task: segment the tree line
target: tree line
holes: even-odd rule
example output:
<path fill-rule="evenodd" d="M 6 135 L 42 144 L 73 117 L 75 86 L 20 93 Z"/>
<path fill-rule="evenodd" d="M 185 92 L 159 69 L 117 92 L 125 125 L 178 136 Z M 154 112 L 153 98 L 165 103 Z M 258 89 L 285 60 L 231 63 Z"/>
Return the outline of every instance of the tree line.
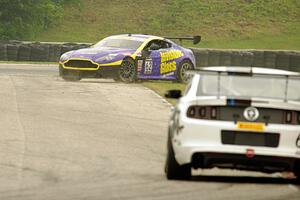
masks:
<path fill-rule="evenodd" d="M 15 40 L 28 39 L 32 39 L 39 32 L 45 30 L 50 26 L 56 23 L 63 15 L 63 9 L 66 4 L 75 2 L 79 2 L 81 0 L 0 0 L 0 40 L 7 40 L 11 39 Z"/>

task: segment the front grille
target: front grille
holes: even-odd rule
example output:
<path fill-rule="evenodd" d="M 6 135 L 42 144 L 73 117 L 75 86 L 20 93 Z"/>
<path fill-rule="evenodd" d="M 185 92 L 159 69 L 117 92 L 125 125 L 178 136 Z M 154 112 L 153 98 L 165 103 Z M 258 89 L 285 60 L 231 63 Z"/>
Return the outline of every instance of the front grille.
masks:
<path fill-rule="evenodd" d="M 258 132 L 237 131 L 234 131 L 222 130 L 221 133 L 222 144 L 239 145 L 257 146 L 268 147 L 278 147 L 279 144 L 280 134 L 276 133 Z"/>
<path fill-rule="evenodd" d="M 80 68 L 98 68 L 98 65 L 91 62 L 92 61 L 86 60 L 70 60 L 65 63 L 63 64 L 67 67 Z"/>

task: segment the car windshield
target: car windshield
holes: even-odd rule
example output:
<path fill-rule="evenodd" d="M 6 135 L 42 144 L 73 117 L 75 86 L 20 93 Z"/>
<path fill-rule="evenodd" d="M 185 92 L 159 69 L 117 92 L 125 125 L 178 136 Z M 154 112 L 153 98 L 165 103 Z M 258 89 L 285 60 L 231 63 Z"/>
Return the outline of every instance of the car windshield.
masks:
<path fill-rule="evenodd" d="M 136 50 L 139 46 L 140 47 L 143 42 L 144 41 L 139 40 L 127 39 L 111 38 L 107 38 L 102 40 L 95 45 L 96 48 L 105 47 L 121 48 L 130 49 Z"/>
<path fill-rule="evenodd" d="M 220 96 L 243 97 L 247 98 L 251 97 L 270 98 L 274 99 L 293 100 L 300 101 L 300 78 L 295 76 L 271 75 L 256 75 L 248 76 L 220 74 L 216 73 L 210 74 L 201 74 L 201 78 L 199 84 L 197 94 L 199 96 L 205 95 L 206 96 Z"/>

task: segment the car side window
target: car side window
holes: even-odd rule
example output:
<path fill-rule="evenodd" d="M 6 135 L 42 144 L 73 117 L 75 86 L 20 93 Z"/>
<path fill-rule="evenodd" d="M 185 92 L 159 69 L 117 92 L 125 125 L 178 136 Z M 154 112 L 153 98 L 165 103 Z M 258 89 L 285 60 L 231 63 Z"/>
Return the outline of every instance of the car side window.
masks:
<path fill-rule="evenodd" d="M 153 44 L 157 45 L 158 46 L 158 50 L 163 49 L 170 48 L 172 46 L 171 43 L 168 42 L 163 40 L 153 40 L 151 41 L 146 45 L 144 49 L 146 50 L 150 50 L 150 46 Z"/>

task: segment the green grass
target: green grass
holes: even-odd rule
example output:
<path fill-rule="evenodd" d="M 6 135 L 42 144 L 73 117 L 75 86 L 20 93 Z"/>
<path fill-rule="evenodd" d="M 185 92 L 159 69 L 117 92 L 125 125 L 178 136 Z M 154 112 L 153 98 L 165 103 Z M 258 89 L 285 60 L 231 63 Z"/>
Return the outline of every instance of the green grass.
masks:
<path fill-rule="evenodd" d="M 175 83 L 170 81 L 144 81 L 146 82 L 142 82 L 142 85 L 149 88 L 161 96 L 165 97 L 164 96 L 164 94 L 169 90 L 175 89 L 179 89 L 183 92 L 184 92 L 186 85 L 186 84 L 179 83 Z M 175 105 L 177 100 L 166 98 L 171 104 Z"/>
<path fill-rule="evenodd" d="M 196 0 L 192 1 L 188 0 L 174 0 L 170 1 L 158 0 L 154 0 L 150 1 L 146 0 L 135 1 L 127 0 L 113 0 L 109 1 L 103 0 L 82 0 L 81 6 L 68 4 L 65 9 L 64 18 L 55 26 L 37 36 L 35 40 L 46 41 L 89 42 L 95 42 L 109 35 L 124 33 L 143 33 L 166 36 L 167 35 L 175 36 L 200 34 L 204 37 L 202 43 L 197 47 L 214 48 L 237 48 L 250 49 L 254 48 L 265 49 L 289 49 L 300 50 L 300 7 L 300 0 L 294 0 Z M 183 43 L 187 46 L 193 46 L 189 43 Z"/>

